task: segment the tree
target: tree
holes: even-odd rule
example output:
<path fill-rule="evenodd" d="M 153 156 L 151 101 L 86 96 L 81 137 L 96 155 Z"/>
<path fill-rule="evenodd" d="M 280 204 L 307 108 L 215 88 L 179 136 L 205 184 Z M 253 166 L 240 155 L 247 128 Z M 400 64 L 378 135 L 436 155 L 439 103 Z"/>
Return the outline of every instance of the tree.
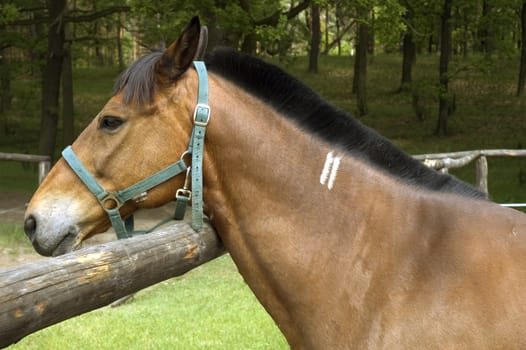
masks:
<path fill-rule="evenodd" d="M 43 74 L 41 96 L 41 116 L 39 146 L 39 153 L 54 158 L 54 153 L 56 144 L 57 126 L 59 114 L 59 101 L 60 83 L 64 50 L 63 48 L 65 39 L 64 23 L 64 18 L 66 10 L 66 0 L 47 0 L 46 4 L 48 12 L 48 51 L 45 68 Z"/>
<path fill-rule="evenodd" d="M 480 25 L 479 35 L 480 41 L 480 47 L 481 51 L 487 54 L 492 54 L 495 49 L 495 34 L 493 26 L 492 18 L 492 14 L 494 10 L 491 0 L 482 0 L 482 15 Z"/>
<path fill-rule="evenodd" d="M 520 63 L 518 83 L 517 90 L 517 96 L 521 96 L 524 95 L 524 91 L 526 79 L 526 0 L 522 2 L 521 11 L 521 29 L 520 52 L 521 52 L 520 59 Z"/>
<path fill-rule="evenodd" d="M 39 28 L 44 24 L 46 25 L 47 39 L 47 53 L 43 55 L 45 59 L 42 72 L 40 133 L 39 142 L 39 153 L 53 158 L 56 144 L 58 122 L 60 111 L 59 99 L 61 83 L 62 83 L 64 107 L 63 112 L 65 117 L 65 142 L 70 143 L 73 137 L 72 84 L 71 72 L 67 71 L 63 77 L 63 65 L 65 61 L 69 68 L 71 57 L 68 57 L 70 43 L 74 43 L 75 37 L 66 42 L 65 33 L 65 26 L 71 22 L 77 23 L 94 21 L 117 12 L 128 11 L 130 7 L 124 6 L 114 6 L 106 7 L 100 10 L 88 12 L 80 11 L 73 16 L 69 13 L 66 0 L 47 0 L 41 4 L 35 4 L 35 8 L 20 8 L 19 12 L 30 13 L 38 11 L 39 15 L 13 18 L 5 22 L 5 27 L 13 27 L 20 26 L 31 27 L 35 26 Z"/>
<path fill-rule="evenodd" d="M 353 91 L 356 95 L 357 103 L 357 116 L 365 116 L 368 112 L 366 94 L 366 82 L 367 60 L 367 54 L 369 43 L 369 22 L 370 8 L 366 5 L 359 5 L 357 11 L 360 22 L 357 28 L 357 35 L 355 49 L 354 73 L 353 82 Z"/>
<path fill-rule="evenodd" d="M 441 29 L 440 38 L 441 42 L 440 51 L 439 78 L 439 112 L 437 126 L 435 134 L 439 136 L 445 136 L 448 132 L 447 123 L 450 107 L 448 66 L 449 66 L 449 61 L 451 50 L 451 25 L 450 21 L 451 17 L 452 0 L 444 0 L 443 10 L 441 18 Z"/>
<path fill-rule="evenodd" d="M 406 1 L 406 11 L 403 16 L 403 20 L 406 25 L 406 29 L 403 35 L 402 44 L 402 64 L 401 83 L 399 91 L 402 91 L 407 89 L 412 81 L 412 70 L 413 66 L 416 62 L 416 46 L 413 38 L 414 24 L 414 15 L 415 17 L 414 9 L 410 7 L 408 1 Z"/>
<path fill-rule="evenodd" d="M 72 58 L 71 49 L 71 43 L 65 43 L 64 50 L 62 72 L 62 117 L 63 147 L 72 144 L 75 138 L 74 123 L 73 78 Z"/>
<path fill-rule="evenodd" d="M 309 55 L 309 66 L 308 71 L 312 73 L 318 73 L 318 58 L 320 49 L 321 37 L 320 12 L 320 5 L 314 1 L 311 5 L 311 23 L 310 27 L 311 31 L 311 37 Z"/>
<path fill-rule="evenodd" d="M 11 78 L 11 73 L 9 60 L 7 56 L 7 49 L 16 43 L 20 42 L 21 36 L 18 32 L 10 31 L 6 30 L 6 24 L 20 16 L 18 10 L 14 4 L 2 4 L 0 7 L 0 69 L 0 133 L 2 132 L 9 133 L 9 127 L 7 119 L 7 112 L 10 111 L 12 103 Z"/>

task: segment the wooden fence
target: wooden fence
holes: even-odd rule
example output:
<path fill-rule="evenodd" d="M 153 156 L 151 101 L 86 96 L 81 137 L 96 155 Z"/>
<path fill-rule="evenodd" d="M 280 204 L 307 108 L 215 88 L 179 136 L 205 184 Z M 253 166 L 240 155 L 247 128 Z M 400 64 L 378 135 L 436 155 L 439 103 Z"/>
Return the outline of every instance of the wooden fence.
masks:
<path fill-rule="evenodd" d="M 12 153 L 4 153 L 0 152 L 0 160 L 14 161 L 27 162 L 38 163 L 38 169 L 39 183 L 41 183 L 49 171 L 51 166 L 51 162 L 49 156 L 35 155 L 22 154 Z"/>
<path fill-rule="evenodd" d="M 105 305 L 144 288 L 172 277 L 178 276 L 225 253 L 222 243 L 211 226 L 207 221 L 201 232 L 197 233 L 184 221 L 149 234 L 90 247 L 60 256 L 6 269 L 0 269 L 0 348 L 11 345 L 29 334 L 53 324 Z"/>
<path fill-rule="evenodd" d="M 414 158 L 420 160 L 427 166 L 442 172 L 447 173 L 450 169 L 463 167 L 474 161 L 475 163 L 475 185 L 483 192 L 488 193 L 488 157 L 526 157 L 526 150 L 500 149 L 494 150 L 479 150 L 443 153 L 415 155 Z M 509 203 L 501 205 L 513 207 L 526 207 L 526 203 Z"/>

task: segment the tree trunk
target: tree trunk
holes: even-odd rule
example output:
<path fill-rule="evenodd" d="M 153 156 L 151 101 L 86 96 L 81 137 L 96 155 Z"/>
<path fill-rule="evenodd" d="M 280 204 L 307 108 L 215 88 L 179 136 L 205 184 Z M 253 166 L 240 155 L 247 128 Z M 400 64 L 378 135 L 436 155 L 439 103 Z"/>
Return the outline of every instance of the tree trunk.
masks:
<path fill-rule="evenodd" d="M 526 80 L 526 1 L 524 1 L 521 8 L 521 53 L 519 74 L 517 90 L 517 96 L 521 96 L 524 95 L 525 84 Z"/>
<path fill-rule="evenodd" d="M 416 60 L 416 48 L 415 44 L 413 40 L 413 32 L 409 28 L 405 34 L 404 33 L 402 47 L 403 55 L 402 68 L 401 85 L 399 91 L 404 91 L 408 89 L 412 81 L 412 69 L 414 64 Z"/>
<path fill-rule="evenodd" d="M 434 48 L 433 50 L 434 43 L 434 39 L 433 34 L 430 34 L 428 38 L 428 43 L 427 48 L 428 54 L 430 54 L 434 53 Z"/>
<path fill-rule="evenodd" d="M 375 15 L 374 6 L 370 11 L 370 15 L 368 15 L 370 23 L 369 23 L 367 28 L 368 30 L 368 39 L 367 52 L 370 57 L 371 63 L 375 53 Z"/>
<path fill-rule="evenodd" d="M 482 27 L 479 31 L 480 43 L 481 47 L 481 51 L 487 54 L 492 54 L 495 49 L 495 35 L 492 22 L 491 24 L 491 17 L 493 10 L 490 1 L 486 0 L 482 0 L 482 19 L 481 23 Z"/>
<path fill-rule="evenodd" d="M 123 297 L 169 278 L 181 275 L 194 268 L 223 254 L 224 250 L 221 243 L 214 230 L 209 224 L 205 224 L 201 232 L 197 233 L 186 223 L 180 223 L 150 234 L 91 247 L 58 257 L 8 269 L 0 270 L 0 347 L 7 346 L 38 330 L 75 316 L 109 304 Z"/>
<path fill-rule="evenodd" d="M 311 73 L 318 73 L 318 60 L 320 48 L 321 36 L 320 13 L 320 6 L 315 1 L 311 5 L 311 27 L 310 25 L 311 33 L 311 39 L 309 55 L 309 66 L 308 71 Z"/>
<path fill-rule="evenodd" d="M 469 27 L 470 23 L 469 22 L 468 10 L 469 9 L 465 8 L 462 10 L 463 24 L 463 28 L 461 38 L 461 45 L 462 55 L 465 60 L 468 56 L 468 51 L 469 31 Z"/>
<path fill-rule="evenodd" d="M 449 111 L 449 97 L 448 82 L 449 84 L 448 69 L 449 59 L 451 48 L 451 31 L 450 24 L 452 0 L 444 0 L 444 6 L 441 21 L 441 36 L 440 40 L 441 44 L 440 49 L 439 80 L 439 113 L 437 126 L 435 134 L 439 136 L 444 136 L 448 134 L 447 122 Z"/>
<path fill-rule="evenodd" d="M 329 10 L 329 6 L 327 3 L 325 6 L 325 29 L 324 33 L 325 39 L 325 47 L 323 51 L 328 54 L 330 49 L 329 44 L 329 17 L 330 15 Z"/>
<path fill-rule="evenodd" d="M 367 58 L 367 54 L 369 42 L 369 26 L 367 22 L 367 10 L 363 9 L 360 16 L 361 20 L 358 26 L 358 32 L 356 46 L 355 62 L 354 67 L 353 90 L 352 92 L 356 94 L 357 102 L 357 116 L 365 116 L 368 112 L 366 97 L 366 80 Z"/>
<path fill-rule="evenodd" d="M 11 101 L 12 97 L 11 92 L 11 80 L 9 63 L 7 58 L 5 55 L 5 50 L 0 50 L 0 78 L 1 92 L 0 111 L 0 115 L 7 111 L 11 110 Z"/>
<path fill-rule="evenodd" d="M 71 49 L 70 43 L 67 43 L 64 48 L 63 66 L 62 73 L 62 111 L 63 133 L 63 146 L 71 145 L 75 139 L 74 126 L 74 113 L 73 90 L 73 81 Z"/>
<path fill-rule="evenodd" d="M 119 15 L 119 20 L 117 24 L 117 45 L 118 61 L 119 69 L 123 69 L 125 67 L 122 43 L 122 30 L 121 19 L 121 15 Z"/>
<path fill-rule="evenodd" d="M 49 16 L 48 39 L 47 62 L 43 74 L 42 87 L 41 116 L 40 131 L 39 150 L 40 154 L 49 156 L 53 160 L 56 143 L 57 127 L 59 111 L 59 103 L 60 81 L 63 60 L 64 30 L 64 24 L 63 17 L 66 6 L 66 0 L 48 0 L 47 4 Z"/>
<path fill-rule="evenodd" d="M 0 134 L 4 133 L 7 134 L 9 133 L 9 124 L 6 112 L 11 109 L 11 101 L 12 97 L 11 92 L 11 80 L 8 60 L 5 56 L 5 50 L 1 49 L 0 52 L 0 90 L 1 88 L 0 96 Z"/>
<path fill-rule="evenodd" d="M 340 3 L 341 2 L 337 2 L 335 6 L 336 6 L 335 12 L 336 14 L 336 19 L 335 23 L 336 25 L 336 32 L 337 46 L 338 56 L 341 56 L 342 52 L 341 38 L 340 29 L 341 25 L 340 24 L 340 18 L 342 18 Z"/>

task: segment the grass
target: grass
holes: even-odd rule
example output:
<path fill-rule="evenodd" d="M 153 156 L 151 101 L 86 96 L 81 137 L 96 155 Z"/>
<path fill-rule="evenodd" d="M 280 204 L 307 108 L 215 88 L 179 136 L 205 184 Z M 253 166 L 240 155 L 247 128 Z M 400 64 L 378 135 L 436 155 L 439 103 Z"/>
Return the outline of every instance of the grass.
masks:
<path fill-rule="evenodd" d="M 29 336 L 9 349 L 113 349 L 118 348 L 147 349 L 283 349 L 287 347 L 277 328 L 249 291 L 229 257 L 222 257 L 179 278 L 169 280 L 138 293 L 134 301 L 119 308 L 104 308 L 69 320 Z M 437 114 L 436 99 L 437 56 L 419 56 L 414 73 L 415 89 L 422 97 L 426 113 L 424 120 L 418 120 L 411 108 L 411 93 L 397 93 L 401 58 L 395 55 L 377 55 L 368 67 L 368 92 L 369 114 L 360 120 L 387 137 L 404 150 L 413 154 L 492 148 L 523 148 L 526 142 L 526 99 L 513 96 L 517 61 L 505 57 L 495 61 L 484 70 L 479 69 L 481 58 L 473 57 L 467 62 L 452 61 L 452 71 L 456 71 L 450 86 L 457 96 L 457 111 L 449 121 L 450 135 L 444 138 L 433 137 Z M 286 69 L 303 80 L 328 100 L 346 110 L 353 111 L 355 101 L 351 93 L 352 63 L 348 57 L 321 57 L 320 73 L 316 75 L 306 73 L 307 62 L 306 58 L 296 58 Z M 12 83 L 18 93 L 15 112 L 7 117 L 12 129 L 9 134 L 0 136 L 0 152 L 35 153 L 37 148 L 39 108 L 36 84 L 21 79 Z M 76 110 L 76 125 L 78 132 L 95 116 L 108 98 L 117 72 L 114 68 L 77 70 L 75 74 Z M 489 159 L 489 186 L 493 199 L 499 202 L 526 202 L 526 159 Z M 36 188 L 36 170 L 16 163 L 0 162 L 0 187 L 30 192 Z M 1 224 L 0 229 L 0 246 L 17 245 L 16 231 L 22 229 Z M 473 181 L 474 174 L 473 166 L 454 173 L 467 181 Z M 3 237 L 6 231 L 15 232 L 14 236 Z"/>
<path fill-rule="evenodd" d="M 103 308 L 66 321 L 31 335 L 8 349 L 113 349 L 228 349 L 232 350 L 283 349 L 288 348 L 285 340 L 269 316 L 258 303 L 237 272 L 229 256 L 223 256 L 180 277 L 165 281 L 136 294 L 133 301 L 116 308 Z"/>
<path fill-rule="evenodd" d="M 0 247 L 16 246 L 27 247 L 31 247 L 31 245 L 27 239 L 21 225 L 8 223 L 0 222 Z"/>
<path fill-rule="evenodd" d="M 28 240 L 25 234 L 21 225 L 0 222 L 0 254 L 7 254 L 11 256 L 17 256 L 22 253 L 34 253 L 33 247 Z"/>

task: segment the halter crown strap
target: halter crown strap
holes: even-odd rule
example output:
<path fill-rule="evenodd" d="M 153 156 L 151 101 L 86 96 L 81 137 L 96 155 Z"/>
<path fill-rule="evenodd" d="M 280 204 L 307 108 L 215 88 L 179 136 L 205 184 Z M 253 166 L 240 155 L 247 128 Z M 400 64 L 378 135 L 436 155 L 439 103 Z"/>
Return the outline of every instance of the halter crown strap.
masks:
<path fill-rule="evenodd" d="M 150 232 L 164 222 L 164 221 L 147 231 L 132 231 L 131 225 L 125 225 L 119 211 L 126 201 L 145 195 L 145 192 L 175 176 L 187 170 L 187 166 L 184 161 L 184 156 L 189 153 L 192 155 L 191 175 L 192 183 L 192 192 L 185 187 L 182 193 L 190 193 L 188 196 L 179 196 L 179 190 L 176 197 L 178 202 L 175 217 L 183 216 L 191 194 L 192 200 L 192 226 L 197 232 L 203 227 L 203 183 L 202 168 L 204 144 L 206 128 L 210 119 L 210 107 L 208 103 L 208 78 L 205 64 L 201 61 L 193 62 L 199 78 L 198 99 L 193 118 L 194 126 L 187 151 L 183 153 L 180 160 L 170 165 L 149 177 L 142 180 L 122 190 L 114 192 L 108 192 L 99 184 L 78 158 L 70 145 L 62 151 L 62 156 L 74 172 L 94 195 L 108 215 L 119 239 L 130 237 L 134 234 Z"/>
<path fill-rule="evenodd" d="M 203 227 L 203 183 L 202 168 L 206 127 L 210 119 L 210 107 L 208 104 L 208 78 L 204 62 L 200 61 L 194 61 L 194 65 L 197 71 L 199 84 L 198 89 L 198 99 L 193 118 L 194 122 L 194 127 L 189 150 L 192 154 L 192 168 L 191 172 L 192 180 L 192 227 L 198 231 Z"/>

